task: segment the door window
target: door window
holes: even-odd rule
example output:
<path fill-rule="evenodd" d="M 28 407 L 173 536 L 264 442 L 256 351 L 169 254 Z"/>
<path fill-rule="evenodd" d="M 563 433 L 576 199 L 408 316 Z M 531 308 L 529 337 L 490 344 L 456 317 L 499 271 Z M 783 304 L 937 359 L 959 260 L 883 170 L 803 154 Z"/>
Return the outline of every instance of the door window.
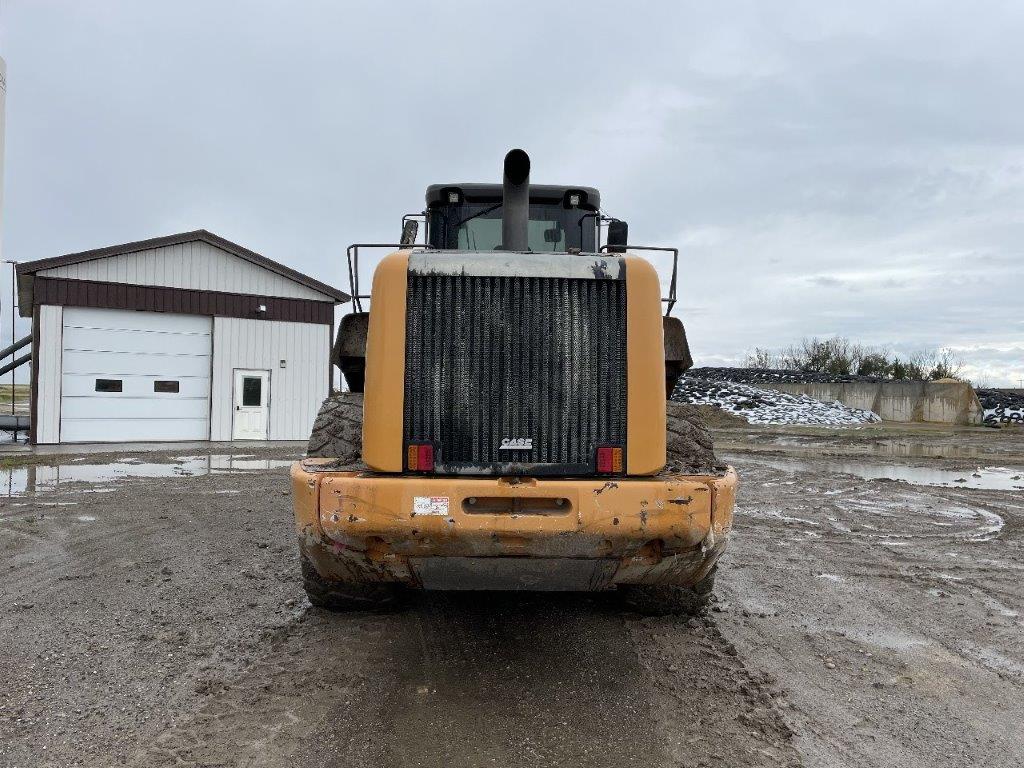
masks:
<path fill-rule="evenodd" d="M 242 406 L 257 407 L 261 406 L 261 389 L 262 379 L 259 377 L 249 377 L 243 377 L 242 396 Z"/>

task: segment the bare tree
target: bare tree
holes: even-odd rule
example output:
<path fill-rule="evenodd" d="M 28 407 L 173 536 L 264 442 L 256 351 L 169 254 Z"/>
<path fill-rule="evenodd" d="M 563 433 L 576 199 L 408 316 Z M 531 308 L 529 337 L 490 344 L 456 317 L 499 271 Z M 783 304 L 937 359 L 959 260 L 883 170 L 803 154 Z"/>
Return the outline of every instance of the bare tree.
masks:
<path fill-rule="evenodd" d="M 778 363 L 778 359 L 776 355 L 768 350 L 756 346 L 753 351 L 748 353 L 743 363 L 744 367 L 753 369 L 766 370 L 777 367 Z"/>

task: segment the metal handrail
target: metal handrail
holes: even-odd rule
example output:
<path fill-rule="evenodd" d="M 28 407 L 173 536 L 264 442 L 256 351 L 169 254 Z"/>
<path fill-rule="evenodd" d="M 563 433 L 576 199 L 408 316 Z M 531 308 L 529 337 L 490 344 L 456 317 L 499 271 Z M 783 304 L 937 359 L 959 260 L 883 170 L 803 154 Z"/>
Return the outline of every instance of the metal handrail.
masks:
<path fill-rule="evenodd" d="M 13 354 L 29 344 L 32 340 L 32 335 L 31 333 L 0 351 L 0 359 L 13 355 Z"/>
<path fill-rule="evenodd" d="M 669 294 L 667 298 L 663 297 L 661 301 L 668 304 L 664 315 L 668 317 L 677 300 L 676 291 L 678 264 L 678 257 L 679 249 L 674 247 L 644 246 L 626 245 L 628 246 L 613 246 L 616 247 L 621 247 L 625 250 L 656 251 L 662 251 L 671 253 L 673 257 L 672 270 L 670 279 Z M 609 246 L 606 244 L 600 248 L 600 252 L 612 252 L 608 250 Z"/>
<path fill-rule="evenodd" d="M 581 247 L 583 242 L 584 221 L 589 218 L 595 218 L 595 247 L 600 248 L 601 232 L 601 228 L 604 222 L 609 222 L 614 220 L 614 218 L 606 215 L 601 211 L 596 211 L 583 214 L 580 218 L 579 223 Z"/>
<path fill-rule="evenodd" d="M 0 367 L 0 376 L 28 362 L 32 359 L 32 352 L 30 352 Z M 12 404 L 14 397 L 14 391 L 12 388 Z"/>
<path fill-rule="evenodd" d="M 394 243 L 359 243 L 348 246 L 346 253 L 348 264 L 350 294 L 355 308 L 357 312 L 362 312 L 362 298 L 371 298 L 371 294 L 360 294 L 359 271 L 358 257 L 360 248 L 393 248 L 401 250 L 422 249 L 432 250 L 431 245 L 424 243 L 420 244 Z"/>
<path fill-rule="evenodd" d="M 408 219 L 423 218 L 425 226 L 428 221 L 428 216 L 426 211 L 416 213 L 407 213 L 402 216 L 402 225 L 403 229 L 406 222 Z"/>

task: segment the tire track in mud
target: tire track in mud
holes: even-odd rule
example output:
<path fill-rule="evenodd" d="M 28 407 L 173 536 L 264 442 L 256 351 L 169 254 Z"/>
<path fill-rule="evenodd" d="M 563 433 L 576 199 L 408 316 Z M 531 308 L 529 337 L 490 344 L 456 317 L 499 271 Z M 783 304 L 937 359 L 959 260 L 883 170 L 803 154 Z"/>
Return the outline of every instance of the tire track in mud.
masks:
<path fill-rule="evenodd" d="M 180 712 L 172 726 L 136 755 L 133 765 L 330 766 L 562 766 L 795 766 L 801 764 L 774 701 L 780 696 L 767 676 L 748 671 L 711 619 L 645 618 L 618 612 L 603 600 L 578 596 L 467 594 L 423 594 L 404 612 L 391 615 L 333 614 L 311 609 L 260 641 L 265 651 L 236 672 L 199 681 L 207 701 L 195 712 Z"/>
<path fill-rule="evenodd" d="M 562 766 L 799 766 L 788 731 L 773 702 L 778 695 L 768 677 L 749 672 L 710 619 L 646 618 L 620 613 L 606 600 L 574 595 L 468 593 L 419 595 L 405 611 L 392 615 L 332 614 L 313 609 L 301 610 L 286 627 L 267 633 L 252 649 L 261 649 L 242 669 L 198 682 L 207 701 L 196 711 L 179 713 L 172 726 L 136 754 L 133 765 L 328 766 Z"/>
<path fill-rule="evenodd" d="M 647 697 L 646 677 L 620 617 L 585 598 L 542 595 L 430 594 L 417 597 L 404 612 L 388 615 L 329 613 L 309 608 L 253 646 L 265 650 L 242 669 L 200 681 L 206 700 L 195 712 L 178 712 L 171 727 L 135 755 L 132 765 L 326 766 L 521 766 L 580 764 L 590 766 L 666 765 Z"/>
<path fill-rule="evenodd" d="M 370 659 L 385 643 L 387 622 L 378 617 L 355 614 L 341 618 L 301 609 L 291 622 L 279 629 L 267 631 L 248 649 L 257 652 L 237 669 L 224 669 L 196 681 L 202 704 L 194 710 L 180 712 L 152 742 L 135 753 L 131 766 L 312 766 L 316 765 L 375 766 L 385 764 L 378 740 L 380 691 L 376 689 L 377 671 Z"/>
<path fill-rule="evenodd" d="M 646 677 L 620 616 L 591 597 L 519 593 L 431 593 L 418 597 L 416 605 L 399 619 L 402 640 L 396 649 L 394 687 L 385 708 L 391 764 L 434 766 L 549 766 L 574 765 L 598 766 L 665 765 L 664 755 L 654 724 Z"/>
<path fill-rule="evenodd" d="M 387 630 L 398 638 L 381 666 L 394 671 L 381 725 L 388 764 L 434 766 L 564 766 L 799 766 L 800 760 L 776 703 L 783 696 L 769 676 L 748 669 L 711 618 L 645 617 L 622 612 L 607 596 L 541 594 L 433 593 L 424 595 Z"/>
<path fill-rule="evenodd" d="M 640 662 L 650 682 L 659 731 L 668 755 L 666 766 L 716 766 L 735 768 L 803 765 L 793 744 L 793 733 L 780 712 L 779 703 L 785 703 L 785 694 L 774 677 L 767 673 L 749 669 L 737 649 L 723 634 L 713 616 L 701 617 L 634 617 L 625 619 Z"/>

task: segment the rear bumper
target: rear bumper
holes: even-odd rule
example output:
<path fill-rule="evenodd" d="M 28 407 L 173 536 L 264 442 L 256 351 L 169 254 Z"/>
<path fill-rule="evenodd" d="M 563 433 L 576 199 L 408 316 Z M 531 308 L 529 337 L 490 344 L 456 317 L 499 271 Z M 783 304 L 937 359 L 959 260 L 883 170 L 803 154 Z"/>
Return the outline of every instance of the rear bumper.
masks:
<path fill-rule="evenodd" d="M 418 587 L 448 589 L 477 588 L 606 589 L 620 583 L 691 584 L 703 577 L 722 553 L 731 527 L 737 479 L 733 469 L 717 476 L 663 476 L 654 478 L 574 479 L 418 477 L 318 470 L 323 460 L 306 460 L 292 466 L 296 524 L 302 550 L 325 579 L 399 582 Z"/>

